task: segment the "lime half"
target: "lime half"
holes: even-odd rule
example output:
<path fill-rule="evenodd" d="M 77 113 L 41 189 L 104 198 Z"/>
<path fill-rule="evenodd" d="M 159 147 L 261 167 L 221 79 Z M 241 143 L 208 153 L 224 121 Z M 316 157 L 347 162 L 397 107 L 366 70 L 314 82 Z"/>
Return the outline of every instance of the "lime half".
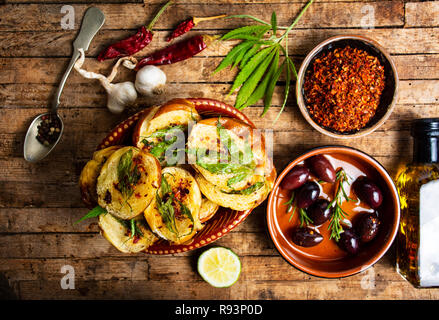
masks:
<path fill-rule="evenodd" d="M 211 285 L 215 287 L 228 287 L 234 284 L 239 278 L 241 270 L 241 263 L 239 257 L 230 249 L 222 247 L 213 247 L 202 253 L 198 259 L 198 266 L 197 264 L 198 271 L 202 278 Z"/>

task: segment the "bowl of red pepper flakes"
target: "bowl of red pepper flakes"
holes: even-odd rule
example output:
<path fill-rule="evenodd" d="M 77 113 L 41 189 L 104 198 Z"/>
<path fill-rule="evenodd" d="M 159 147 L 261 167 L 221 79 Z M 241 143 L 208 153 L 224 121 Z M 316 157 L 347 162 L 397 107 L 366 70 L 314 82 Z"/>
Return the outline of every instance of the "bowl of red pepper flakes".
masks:
<path fill-rule="evenodd" d="M 354 35 L 344 35 L 330 38 L 316 46 L 306 57 L 300 68 L 296 85 L 296 94 L 298 106 L 306 120 L 318 131 L 333 138 L 353 138 L 367 135 L 379 128 L 389 117 L 396 105 L 398 89 L 398 75 L 393 60 L 383 47 L 373 40 L 362 36 Z"/>

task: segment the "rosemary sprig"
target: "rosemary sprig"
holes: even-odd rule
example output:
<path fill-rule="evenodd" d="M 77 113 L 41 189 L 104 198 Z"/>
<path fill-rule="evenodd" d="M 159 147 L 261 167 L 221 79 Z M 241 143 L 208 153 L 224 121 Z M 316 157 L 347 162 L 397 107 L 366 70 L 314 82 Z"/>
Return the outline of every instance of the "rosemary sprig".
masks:
<path fill-rule="evenodd" d="M 290 91 L 290 84 L 293 79 L 298 77 L 295 66 L 292 60 L 288 55 L 288 34 L 296 24 L 314 0 L 310 0 L 295 19 L 291 25 L 287 27 L 278 26 L 276 12 L 272 13 L 270 24 L 256 17 L 248 15 L 231 15 L 226 18 L 238 18 L 251 19 L 258 24 L 241 27 L 233 30 L 224 35 L 220 40 L 243 40 L 233 48 L 216 68 L 215 73 L 220 71 L 230 66 L 233 70 L 234 66 L 239 66 L 240 70 L 234 81 L 230 90 L 229 95 L 239 88 L 235 103 L 235 107 L 240 110 L 246 107 L 254 104 L 262 98 L 264 102 L 264 109 L 261 117 L 267 112 L 271 105 L 274 90 L 281 75 L 285 72 L 285 83 L 284 98 L 280 111 L 275 120 L 276 122 L 286 105 Z M 278 38 L 277 33 L 281 29 L 283 32 Z M 281 52 L 284 57 L 281 62 L 279 58 Z M 268 37 L 265 35 L 269 32 Z"/>
<path fill-rule="evenodd" d="M 305 222 L 308 226 L 308 224 L 312 224 L 313 223 L 312 219 L 307 216 L 306 211 L 302 208 L 301 207 L 299 211 L 300 213 L 300 217 L 299 215 L 300 221 L 300 227 L 304 227 L 303 226 Z"/>
<path fill-rule="evenodd" d="M 333 212 L 328 228 L 331 232 L 330 239 L 334 238 L 335 242 L 340 239 L 340 235 L 343 231 L 343 227 L 341 225 L 341 221 L 349 215 L 341 208 L 343 201 L 351 201 L 352 199 L 348 197 L 348 196 L 344 188 L 344 183 L 350 184 L 346 172 L 341 168 L 336 174 L 336 189 L 334 199 L 329 203 L 328 208 L 333 207 Z"/>
<path fill-rule="evenodd" d="M 289 218 L 288 222 L 292 222 L 291 221 L 294 215 L 297 210 L 297 205 L 295 204 L 296 196 L 294 191 L 292 191 L 292 194 L 288 202 L 287 202 L 283 205 L 287 205 L 287 207 L 286 212 L 289 213 L 293 208 L 293 210 Z M 309 218 L 306 212 L 303 208 L 299 208 L 299 213 L 300 227 L 303 227 L 304 224 L 312 224 L 313 222 L 311 218 Z"/>

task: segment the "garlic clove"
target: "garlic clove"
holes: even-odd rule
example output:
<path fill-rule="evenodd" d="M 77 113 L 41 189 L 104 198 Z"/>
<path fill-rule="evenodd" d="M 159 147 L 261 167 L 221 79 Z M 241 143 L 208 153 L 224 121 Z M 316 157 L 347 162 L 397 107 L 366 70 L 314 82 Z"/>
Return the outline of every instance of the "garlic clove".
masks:
<path fill-rule="evenodd" d="M 137 98 L 137 92 L 133 83 L 128 81 L 120 83 L 112 84 L 108 90 L 108 95 L 107 106 L 110 112 L 117 114 L 123 112 L 126 106 L 134 103 Z"/>
<path fill-rule="evenodd" d="M 159 94 L 163 93 L 167 78 L 165 73 L 159 68 L 151 65 L 147 65 L 139 70 L 136 75 L 135 86 L 136 89 L 140 94 L 150 96 L 150 95 Z"/>

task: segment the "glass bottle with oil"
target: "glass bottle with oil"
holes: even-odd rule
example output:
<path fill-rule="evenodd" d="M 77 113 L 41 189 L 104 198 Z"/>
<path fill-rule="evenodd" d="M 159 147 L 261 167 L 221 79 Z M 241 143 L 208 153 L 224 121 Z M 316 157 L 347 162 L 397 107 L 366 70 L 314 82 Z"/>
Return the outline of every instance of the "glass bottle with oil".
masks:
<path fill-rule="evenodd" d="M 397 241 L 397 270 L 402 276 L 416 287 L 439 287 L 439 142 L 439 118 L 417 119 L 412 123 L 411 134 L 414 140 L 413 151 L 413 162 L 405 166 L 398 174 L 396 182 L 401 202 L 401 218 Z"/>

